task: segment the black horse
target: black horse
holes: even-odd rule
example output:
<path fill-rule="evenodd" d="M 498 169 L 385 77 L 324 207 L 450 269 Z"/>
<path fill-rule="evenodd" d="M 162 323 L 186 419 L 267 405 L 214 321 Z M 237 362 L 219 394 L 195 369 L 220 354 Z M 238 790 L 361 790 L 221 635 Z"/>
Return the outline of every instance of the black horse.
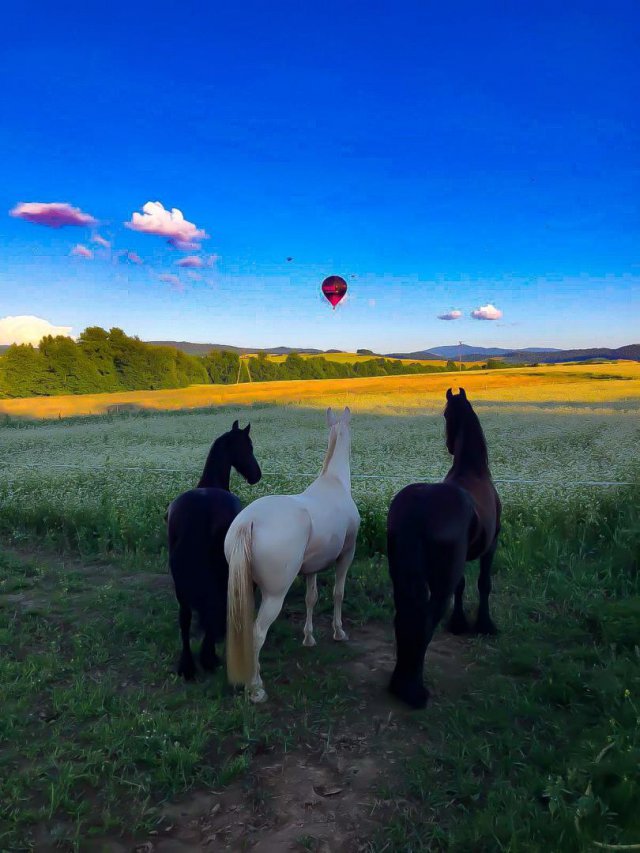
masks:
<path fill-rule="evenodd" d="M 402 489 L 394 498 L 389 509 L 387 521 L 387 539 L 389 568 L 394 590 L 397 660 L 389 686 L 389 691 L 414 708 L 425 707 L 429 694 L 423 683 L 423 662 L 428 645 L 453 593 L 456 601 L 448 627 L 456 635 L 470 630 L 463 607 L 465 562 L 480 558 L 479 603 L 475 632 L 482 634 L 498 633 L 489 615 L 488 601 L 491 588 L 491 568 L 500 529 L 501 503 L 490 476 L 486 441 L 478 418 L 461 387 L 458 396 L 447 390 L 445 412 L 447 450 L 454 456 L 453 464 L 443 482 L 434 484 L 415 483 Z"/>
<path fill-rule="evenodd" d="M 253 445 L 249 436 L 250 425 L 240 430 L 236 419 L 231 430 L 218 438 L 210 449 L 203 472 L 197 487 L 182 494 L 173 501 L 167 510 L 169 561 L 179 607 L 179 622 L 182 640 L 182 651 L 177 672 L 189 681 L 195 677 L 196 669 L 190 645 L 190 629 L 193 609 L 198 613 L 200 625 L 204 632 L 200 653 L 200 663 L 205 670 L 213 671 L 220 663 L 214 644 L 223 640 L 226 632 L 228 566 L 224 553 L 224 539 L 231 523 L 241 509 L 240 499 L 229 491 L 230 471 L 232 466 L 252 485 L 261 480 L 261 469 L 253 453 Z"/>

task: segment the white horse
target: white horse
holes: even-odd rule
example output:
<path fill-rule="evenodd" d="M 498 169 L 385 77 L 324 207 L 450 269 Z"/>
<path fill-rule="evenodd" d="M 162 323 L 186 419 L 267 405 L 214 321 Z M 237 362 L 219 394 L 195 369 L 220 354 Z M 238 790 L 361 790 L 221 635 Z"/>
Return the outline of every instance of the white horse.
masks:
<path fill-rule="evenodd" d="M 321 474 L 302 494 L 267 496 L 256 500 L 237 515 L 226 534 L 224 548 L 229 567 L 227 635 L 227 670 L 230 683 L 247 685 L 251 701 L 262 703 L 267 697 L 260 674 L 259 656 L 269 628 L 281 611 L 286 594 L 299 572 L 307 576 L 306 617 L 303 646 L 314 646 L 312 615 L 317 598 L 317 573 L 336 562 L 336 574 L 334 593 L 333 637 L 337 642 L 349 639 L 342 627 L 342 605 L 346 575 L 354 556 L 360 517 L 351 495 L 350 460 L 350 410 L 346 408 L 339 419 L 328 408 L 327 423 L 330 428 L 328 448 Z M 255 605 L 252 581 L 260 587 L 262 598 L 255 624 L 251 631 Z"/>

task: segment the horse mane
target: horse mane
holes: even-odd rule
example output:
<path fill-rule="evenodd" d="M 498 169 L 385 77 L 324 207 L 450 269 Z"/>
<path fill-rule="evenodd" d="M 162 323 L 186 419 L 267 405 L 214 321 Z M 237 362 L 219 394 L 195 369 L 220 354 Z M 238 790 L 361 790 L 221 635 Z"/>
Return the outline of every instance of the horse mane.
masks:
<path fill-rule="evenodd" d="M 456 423 L 455 437 L 464 435 L 464 440 L 461 446 L 460 455 L 460 461 L 467 466 L 475 468 L 479 467 L 484 471 L 489 469 L 488 449 L 484 433 L 478 417 L 470 403 L 466 399 L 457 404 L 454 416 Z M 454 427 L 448 423 L 446 427 L 448 431 Z"/>
<path fill-rule="evenodd" d="M 335 449 L 337 441 L 337 430 L 332 429 L 330 433 L 328 448 L 325 457 L 322 469 L 321 474 L 325 474 L 327 472 L 328 466 L 333 456 Z"/>
<path fill-rule="evenodd" d="M 198 487 L 203 487 L 211 485 L 211 481 L 215 474 L 215 463 L 220 460 L 220 457 L 228 447 L 230 433 L 225 433 L 216 439 L 210 447 L 200 479 L 198 483 Z"/>

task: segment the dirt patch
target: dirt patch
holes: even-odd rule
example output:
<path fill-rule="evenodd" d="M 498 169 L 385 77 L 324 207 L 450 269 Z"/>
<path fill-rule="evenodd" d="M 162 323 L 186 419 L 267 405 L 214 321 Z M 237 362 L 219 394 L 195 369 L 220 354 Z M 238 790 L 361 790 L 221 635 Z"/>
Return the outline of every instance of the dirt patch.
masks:
<path fill-rule="evenodd" d="M 373 849 L 364 839 L 371 838 L 401 804 L 395 799 L 385 799 L 385 791 L 394 790 L 405 760 L 425 741 L 425 734 L 412 724 L 415 714 L 386 693 L 386 685 L 394 663 L 393 629 L 385 625 L 366 625 L 352 630 L 353 658 L 344 662 L 354 703 L 349 713 L 338 720 L 322 744 L 310 743 L 283 754 L 274 750 L 254 757 L 249 775 L 221 791 L 197 792 L 164 808 L 161 830 L 149 838 L 125 845 L 101 846 L 100 850 L 135 850 L 145 853 L 178 853 L 188 850 L 225 850 L 276 853 L 307 850 L 319 853 L 360 853 Z M 426 673 L 434 704 L 441 696 L 453 697 L 464 688 L 470 664 L 466 640 L 442 634 L 434 638 L 427 656 Z"/>

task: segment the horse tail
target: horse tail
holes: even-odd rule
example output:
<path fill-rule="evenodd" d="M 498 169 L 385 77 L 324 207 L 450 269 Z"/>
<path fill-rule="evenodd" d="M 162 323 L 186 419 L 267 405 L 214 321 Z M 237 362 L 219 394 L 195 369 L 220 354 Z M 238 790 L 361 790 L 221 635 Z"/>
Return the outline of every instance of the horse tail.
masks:
<path fill-rule="evenodd" d="M 230 556 L 227 613 L 227 633 L 226 650 L 228 678 L 231 684 L 248 684 L 253 676 L 254 658 L 253 625 L 254 607 L 255 607 L 251 566 L 252 536 L 253 522 L 240 527 L 237 532 Z"/>

